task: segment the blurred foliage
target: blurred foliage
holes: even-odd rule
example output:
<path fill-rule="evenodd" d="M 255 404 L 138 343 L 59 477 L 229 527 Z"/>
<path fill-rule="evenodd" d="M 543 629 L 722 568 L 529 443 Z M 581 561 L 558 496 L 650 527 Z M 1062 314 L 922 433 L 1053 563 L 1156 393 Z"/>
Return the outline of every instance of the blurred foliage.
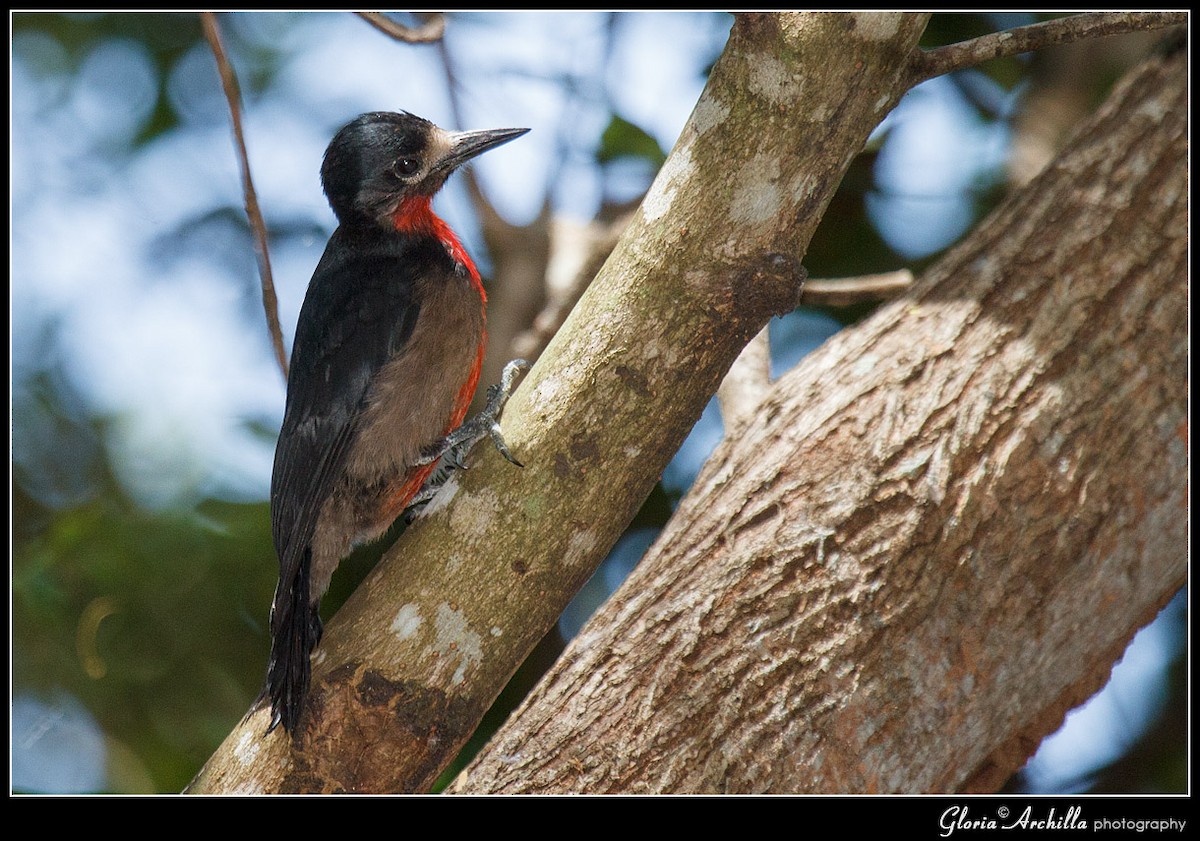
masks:
<path fill-rule="evenodd" d="M 14 510 L 27 522 L 43 520 L 44 529 L 13 544 L 13 687 L 46 695 L 63 689 L 83 701 L 107 736 L 139 757 L 156 791 L 179 791 L 243 714 L 262 679 L 268 640 L 264 621 L 275 580 L 267 504 L 236 504 L 206 499 L 190 510 L 152 512 L 134 508 L 115 487 L 83 504 L 55 512 L 46 511 L 14 485 Z"/>
<path fill-rule="evenodd" d="M 1121 758 L 1102 769 L 1086 787 L 1091 794 L 1128 794 L 1183 793 L 1189 790 L 1189 757 L 1182 736 L 1188 733 L 1188 718 L 1190 713 L 1188 680 L 1189 670 L 1186 647 L 1182 646 L 1170 669 L 1168 679 L 1167 705 L 1156 723 L 1131 745 Z M 1187 635 L 1186 621 L 1182 621 L 1176 631 L 1185 639 Z"/>
<path fill-rule="evenodd" d="M 113 476 L 107 440 L 116 418 L 94 417 L 63 375 L 56 343 L 60 325 L 48 322 L 35 329 L 42 349 L 29 355 L 40 368 L 14 387 L 12 615 L 12 676 L 14 693 L 49 700 L 65 692 L 83 702 L 105 736 L 111 791 L 180 791 L 242 715 L 262 684 L 268 645 L 266 619 L 276 576 L 267 504 L 202 499 L 187 507 L 160 511 L 138 508 Z M 203 39 L 196 14 L 21 13 L 12 15 L 13 34 L 54 39 L 41 42 L 44 73 L 73 76 L 89 51 L 115 39 L 139 42 L 158 69 L 159 93 L 155 108 L 134 143 L 139 148 L 179 123 L 165 93 L 166 79 L 178 60 Z"/>
<path fill-rule="evenodd" d="M 601 137 L 596 159 L 602 165 L 623 157 L 630 157 L 643 159 L 653 165 L 656 170 L 666 161 L 666 153 L 659 143 L 650 133 L 619 116 L 614 114 Z"/>
<path fill-rule="evenodd" d="M 144 510 L 133 503 L 114 476 L 107 439 L 115 419 L 92 417 L 60 371 L 55 345 L 58 325 L 46 324 L 34 338 L 41 369 L 14 388 L 12 627 L 12 691 L 48 699 L 64 692 L 80 700 L 98 723 L 108 747 L 112 791 L 180 791 L 245 711 L 261 687 L 269 644 L 266 623 L 276 572 L 267 503 L 201 499 L 172 510 Z M 179 58 L 203 41 L 197 15 L 169 13 L 18 13 L 12 14 L 12 35 L 37 34 L 53 39 L 62 51 L 47 50 L 40 73 L 72 75 L 91 48 L 115 38 L 143 44 L 158 69 L 160 96 L 136 143 L 141 147 L 179 122 L 166 94 L 166 80 Z M 891 270 L 907 264 L 917 270 L 938 256 L 932 253 L 913 264 L 891 250 L 867 217 L 864 197 L 875 188 L 875 157 L 885 135 L 855 160 L 823 219 L 804 261 L 812 277 L 836 277 Z M 654 171 L 667 156 L 651 133 L 613 112 L 600 139 L 595 158 L 602 167 L 632 159 Z M 460 759 L 464 763 L 550 665 L 565 643 L 556 628 L 530 656 Z M 928 47 L 1030 21 L 993 15 L 935 15 L 923 41 Z M 331 614 L 372 566 L 393 537 L 357 553 L 341 567 L 323 607 Z M 1178 750 L 1159 750 L 1149 762 L 1155 782 L 1139 783 L 1122 776 L 1120 785 L 1172 791 L 1184 784 Z M 267 49 L 240 54 L 243 88 L 256 91 L 272 84 L 277 60 Z M 659 484 L 630 528 L 662 528 L 679 498 Z M 983 71 L 1006 89 L 1022 82 L 1029 62 L 1011 59 L 988 64 Z M 976 220 L 1001 198 L 1006 187 L 1000 178 L 980 186 L 974 197 Z M 250 248 L 240 208 L 228 208 L 207 221 L 226 226 Z M 1170 716 L 1171 730 L 1153 743 L 1166 748 L 1179 746 L 1179 720 Z M 862 318 L 873 308 L 864 306 L 830 312 L 845 324 Z M 972 96 L 984 119 L 998 119 L 984 97 Z M 161 244 L 166 253 L 188 246 L 184 231 L 178 241 Z M 226 27 L 227 47 L 237 50 L 237 33 Z M 1177 700 L 1187 688 L 1182 673 L 1177 675 Z M 362 38 L 380 37 L 364 25 Z"/>
<path fill-rule="evenodd" d="M 37 32 L 49 35 L 67 51 L 73 69 L 77 69 L 84 56 L 100 43 L 116 39 L 125 39 L 137 42 L 146 48 L 158 68 L 160 81 L 159 96 L 152 116 L 145 126 L 140 141 L 145 142 L 177 125 L 177 117 L 166 96 L 165 85 L 168 72 L 184 54 L 203 38 L 198 15 L 188 13 L 115 13 L 83 12 L 67 13 L 19 12 L 12 15 L 12 35 Z"/>

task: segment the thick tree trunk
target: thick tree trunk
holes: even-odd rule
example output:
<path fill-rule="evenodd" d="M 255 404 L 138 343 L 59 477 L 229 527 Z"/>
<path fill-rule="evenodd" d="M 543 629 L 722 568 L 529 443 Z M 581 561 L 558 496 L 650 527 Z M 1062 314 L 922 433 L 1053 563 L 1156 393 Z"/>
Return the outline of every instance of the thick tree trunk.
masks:
<path fill-rule="evenodd" d="M 622 588 L 582 631 L 554 669 L 454 785 L 458 792 L 907 792 L 995 789 L 1068 711 L 1101 685 L 1128 640 L 1185 581 L 1187 553 L 1187 56 L 1152 60 L 1119 88 L 1044 174 L 1014 196 L 903 298 L 833 339 L 777 383 L 752 423 L 715 453 L 664 533 Z"/>

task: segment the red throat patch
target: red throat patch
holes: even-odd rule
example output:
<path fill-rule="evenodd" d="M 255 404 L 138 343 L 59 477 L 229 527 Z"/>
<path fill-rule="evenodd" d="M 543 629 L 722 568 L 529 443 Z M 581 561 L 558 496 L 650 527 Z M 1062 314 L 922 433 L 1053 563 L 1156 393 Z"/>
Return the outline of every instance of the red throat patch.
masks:
<path fill-rule="evenodd" d="M 392 217 L 396 230 L 403 232 L 420 233 L 434 236 L 443 244 L 451 258 L 466 268 L 470 276 L 473 287 L 486 304 L 486 296 L 478 269 L 449 225 L 431 210 L 432 196 L 415 196 L 404 199 L 397 208 Z"/>

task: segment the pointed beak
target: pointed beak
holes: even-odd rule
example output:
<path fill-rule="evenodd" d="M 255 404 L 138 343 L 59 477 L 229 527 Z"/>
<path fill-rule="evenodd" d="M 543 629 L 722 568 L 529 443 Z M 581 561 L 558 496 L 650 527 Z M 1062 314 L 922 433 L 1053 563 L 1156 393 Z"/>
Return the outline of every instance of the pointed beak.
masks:
<path fill-rule="evenodd" d="M 450 147 L 448 152 L 437 164 L 437 170 L 448 172 L 482 153 L 512 140 L 528 132 L 529 128 L 511 128 L 461 132 L 447 132 Z"/>

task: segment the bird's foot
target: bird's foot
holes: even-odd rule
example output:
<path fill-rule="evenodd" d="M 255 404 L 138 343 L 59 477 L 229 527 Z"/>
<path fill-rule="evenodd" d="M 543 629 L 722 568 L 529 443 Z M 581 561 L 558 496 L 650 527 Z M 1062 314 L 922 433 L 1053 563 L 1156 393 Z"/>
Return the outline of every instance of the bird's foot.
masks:
<path fill-rule="evenodd" d="M 515 359 L 505 365 L 500 383 L 489 386 L 485 408 L 426 450 L 418 461 L 417 465 L 426 465 L 442 459 L 442 465 L 452 469 L 465 469 L 464 458 L 474 444 L 485 437 L 490 437 L 495 447 L 506 460 L 518 466 L 523 466 L 510 452 L 503 438 L 498 418 L 514 387 L 515 381 L 520 372 L 530 367 L 528 362 L 522 359 Z M 425 494 L 423 489 L 418 496 Z"/>
<path fill-rule="evenodd" d="M 425 450 L 417 464 L 424 465 L 440 462 L 407 506 L 405 516 L 407 522 L 411 522 L 440 490 L 455 470 L 466 469 L 465 457 L 473 445 L 485 437 L 490 437 L 498 451 L 510 462 L 519 467 L 524 467 L 511 453 L 504 440 L 498 418 L 512 391 L 518 372 L 529 368 L 529 363 L 521 358 L 509 362 L 503 370 L 500 383 L 488 387 L 486 405 L 480 413 Z"/>

